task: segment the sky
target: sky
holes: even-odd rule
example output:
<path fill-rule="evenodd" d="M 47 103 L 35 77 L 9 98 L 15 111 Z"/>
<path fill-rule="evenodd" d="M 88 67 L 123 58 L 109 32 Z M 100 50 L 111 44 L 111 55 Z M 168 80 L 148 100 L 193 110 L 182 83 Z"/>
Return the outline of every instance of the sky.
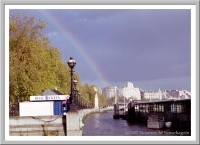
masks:
<path fill-rule="evenodd" d="M 132 82 L 134 86 L 144 90 L 182 90 L 182 89 L 190 91 L 191 89 L 191 9 L 10 9 L 10 16 L 17 13 L 22 14 L 28 14 L 36 17 L 36 19 L 42 18 L 48 25 L 43 31 L 44 35 L 48 36 L 51 44 L 59 49 L 62 54 L 62 59 L 67 62 L 71 56 L 76 62 L 75 71 L 79 74 L 82 84 L 96 85 L 102 88 L 109 86 L 116 86 L 119 88 L 124 86 L 126 82 Z"/>

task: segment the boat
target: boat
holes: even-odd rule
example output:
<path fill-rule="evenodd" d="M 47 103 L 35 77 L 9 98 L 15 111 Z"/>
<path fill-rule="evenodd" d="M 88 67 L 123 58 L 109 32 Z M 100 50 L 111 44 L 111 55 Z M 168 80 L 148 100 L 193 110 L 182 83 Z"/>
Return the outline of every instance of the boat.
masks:
<path fill-rule="evenodd" d="M 165 122 L 164 121 L 164 117 L 163 116 L 155 115 L 150 115 L 149 117 L 148 115 L 147 126 L 148 128 L 155 129 L 159 129 L 164 128 Z"/>
<path fill-rule="evenodd" d="M 171 128 L 172 124 L 170 121 L 169 122 L 165 122 L 166 129 L 167 128 Z"/>

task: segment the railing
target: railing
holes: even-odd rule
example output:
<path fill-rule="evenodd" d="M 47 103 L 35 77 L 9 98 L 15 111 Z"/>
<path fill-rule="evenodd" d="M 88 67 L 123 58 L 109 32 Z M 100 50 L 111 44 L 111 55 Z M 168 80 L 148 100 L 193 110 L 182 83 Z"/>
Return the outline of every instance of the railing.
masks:
<path fill-rule="evenodd" d="M 87 100 L 83 97 L 79 91 L 80 90 L 76 90 L 75 96 L 74 100 L 75 98 L 75 104 L 77 105 L 81 108 L 92 108 L 93 106 L 92 107 L 92 102 L 88 100 Z"/>
<path fill-rule="evenodd" d="M 19 105 L 14 104 L 10 104 L 9 107 L 9 116 L 19 116 Z"/>

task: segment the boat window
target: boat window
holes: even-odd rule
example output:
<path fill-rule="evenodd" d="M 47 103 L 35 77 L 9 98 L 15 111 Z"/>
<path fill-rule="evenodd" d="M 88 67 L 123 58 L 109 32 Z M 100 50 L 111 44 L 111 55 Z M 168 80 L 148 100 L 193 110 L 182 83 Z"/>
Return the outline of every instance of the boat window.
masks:
<path fill-rule="evenodd" d="M 164 108 L 163 104 L 160 104 L 159 107 L 158 111 L 160 112 L 164 112 Z"/>
<path fill-rule="evenodd" d="M 171 113 L 176 113 L 176 109 L 175 104 L 171 104 Z"/>
<path fill-rule="evenodd" d="M 149 106 L 149 111 L 151 112 L 155 111 L 152 109 L 155 107 L 152 105 Z"/>
<path fill-rule="evenodd" d="M 177 107 L 177 113 L 181 113 L 185 112 L 185 109 L 184 104 L 180 103 L 178 103 L 176 107 Z"/>
<path fill-rule="evenodd" d="M 185 105 L 186 104 L 182 103 L 173 104 L 175 103 L 171 104 L 171 112 L 174 113 L 181 113 L 185 112 Z"/>

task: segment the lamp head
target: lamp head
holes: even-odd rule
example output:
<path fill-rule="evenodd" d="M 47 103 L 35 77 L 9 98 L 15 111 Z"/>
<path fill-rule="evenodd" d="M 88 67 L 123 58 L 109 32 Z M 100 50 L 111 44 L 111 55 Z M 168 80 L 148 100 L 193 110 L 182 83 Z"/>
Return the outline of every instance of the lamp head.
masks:
<path fill-rule="evenodd" d="M 74 68 L 76 64 L 75 60 L 71 57 L 70 56 L 70 60 L 67 62 L 69 67 L 72 69 Z"/>
<path fill-rule="evenodd" d="M 75 86 L 78 82 L 76 79 L 73 79 L 73 83 Z"/>

